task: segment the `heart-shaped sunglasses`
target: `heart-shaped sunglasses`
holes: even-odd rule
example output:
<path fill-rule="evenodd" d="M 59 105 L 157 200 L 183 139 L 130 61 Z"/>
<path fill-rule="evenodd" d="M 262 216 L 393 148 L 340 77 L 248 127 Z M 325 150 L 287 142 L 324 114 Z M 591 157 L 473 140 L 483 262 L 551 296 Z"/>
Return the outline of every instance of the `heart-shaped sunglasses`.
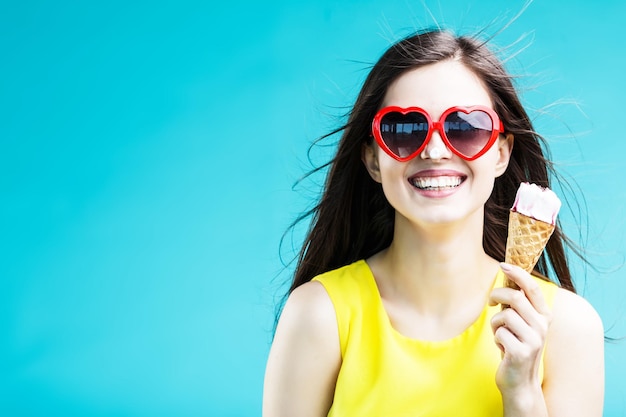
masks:
<path fill-rule="evenodd" d="M 378 144 L 385 152 L 398 161 L 404 162 L 413 158 L 423 151 L 431 137 L 434 129 L 438 131 L 443 141 L 452 152 L 465 160 L 472 161 L 483 155 L 489 149 L 504 130 L 502 123 L 494 110 L 484 106 L 454 107 L 448 109 L 444 112 L 438 121 L 433 121 L 425 110 L 418 107 L 405 108 L 394 106 L 388 106 L 378 111 L 374 118 L 372 125 L 372 133 Z"/>

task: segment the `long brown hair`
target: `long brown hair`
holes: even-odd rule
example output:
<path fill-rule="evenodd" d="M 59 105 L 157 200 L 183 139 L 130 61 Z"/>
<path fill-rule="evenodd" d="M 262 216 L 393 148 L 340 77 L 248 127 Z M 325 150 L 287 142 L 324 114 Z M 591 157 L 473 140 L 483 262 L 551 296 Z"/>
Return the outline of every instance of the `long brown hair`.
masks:
<path fill-rule="evenodd" d="M 329 169 L 321 198 L 315 206 L 297 220 L 312 219 L 298 257 L 294 277 L 288 293 L 317 275 L 368 257 L 389 246 L 392 240 L 394 225 L 394 210 L 386 200 L 381 185 L 370 178 L 361 159 L 362 144 L 371 142 L 370 129 L 371 121 L 381 105 L 389 85 L 406 71 L 450 59 L 459 60 L 483 80 L 491 96 L 495 110 L 503 121 L 506 131 L 514 136 L 515 140 L 509 165 L 505 173 L 496 179 L 493 191 L 485 206 L 483 245 L 487 254 L 497 260 L 504 261 L 509 209 L 513 203 L 520 182 L 531 182 L 548 188 L 552 177 L 558 177 L 551 162 L 544 156 L 545 140 L 534 130 L 528 115 L 522 105 L 510 76 L 501 62 L 484 42 L 472 37 L 456 36 L 444 30 L 428 30 L 405 38 L 391 46 L 372 68 L 349 114 L 347 123 L 323 138 L 342 132 L 335 157 L 323 167 Z M 575 291 L 564 247 L 569 246 L 578 255 L 578 249 L 566 238 L 558 225 L 535 269 L 538 274 L 548 277 L 552 269 L 560 286 Z"/>

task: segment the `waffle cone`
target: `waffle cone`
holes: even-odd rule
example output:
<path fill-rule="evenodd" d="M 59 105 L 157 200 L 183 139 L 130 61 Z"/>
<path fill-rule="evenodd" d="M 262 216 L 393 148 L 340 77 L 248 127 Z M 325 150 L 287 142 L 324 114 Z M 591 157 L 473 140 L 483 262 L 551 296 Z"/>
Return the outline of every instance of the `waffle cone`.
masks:
<path fill-rule="evenodd" d="M 518 266 L 530 273 L 532 272 L 555 228 L 552 224 L 537 220 L 533 218 L 511 210 L 509 218 L 508 233 L 506 248 L 505 262 Z M 505 286 L 518 289 L 517 285 L 505 279 Z"/>

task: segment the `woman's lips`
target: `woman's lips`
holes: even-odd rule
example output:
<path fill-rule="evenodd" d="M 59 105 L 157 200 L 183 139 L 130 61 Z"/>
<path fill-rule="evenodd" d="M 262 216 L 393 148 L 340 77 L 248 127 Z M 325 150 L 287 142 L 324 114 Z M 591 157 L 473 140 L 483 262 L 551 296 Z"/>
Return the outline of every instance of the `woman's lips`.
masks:
<path fill-rule="evenodd" d="M 417 189 L 425 191 L 437 191 L 452 190 L 458 187 L 467 177 L 466 175 L 460 172 L 452 170 L 425 170 L 417 173 L 408 178 L 409 183 Z"/>

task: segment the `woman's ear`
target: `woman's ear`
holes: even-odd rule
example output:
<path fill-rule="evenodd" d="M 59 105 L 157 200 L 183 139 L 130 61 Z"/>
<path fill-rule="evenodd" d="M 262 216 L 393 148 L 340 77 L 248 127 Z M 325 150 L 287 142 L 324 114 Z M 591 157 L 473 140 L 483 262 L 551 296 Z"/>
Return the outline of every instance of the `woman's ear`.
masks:
<path fill-rule="evenodd" d="M 361 152 L 361 158 L 367 170 L 374 181 L 381 183 L 381 178 L 379 164 L 378 159 L 377 150 L 374 145 L 367 144 L 363 144 Z"/>
<path fill-rule="evenodd" d="M 496 177 L 503 175 L 506 170 L 508 166 L 513 148 L 514 142 L 514 138 L 513 134 L 509 133 L 503 138 L 498 140 L 498 160 L 496 164 Z"/>

